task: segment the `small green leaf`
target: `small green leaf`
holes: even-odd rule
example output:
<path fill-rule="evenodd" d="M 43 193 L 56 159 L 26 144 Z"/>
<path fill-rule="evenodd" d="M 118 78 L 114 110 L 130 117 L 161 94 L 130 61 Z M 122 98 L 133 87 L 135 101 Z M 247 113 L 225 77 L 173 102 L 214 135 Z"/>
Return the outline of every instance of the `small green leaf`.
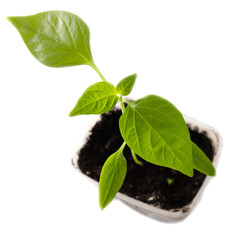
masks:
<path fill-rule="evenodd" d="M 120 149 L 111 155 L 106 161 L 102 169 L 100 177 L 99 186 L 99 204 L 102 210 L 103 209 L 113 200 L 113 199 L 121 187 L 124 181 L 126 175 L 127 169 L 127 164 L 126 160 L 123 155 L 123 151 L 125 144 L 125 142 L 120 148 Z"/>
<path fill-rule="evenodd" d="M 192 149 L 192 145 L 188 129 L 182 115 L 176 107 L 165 99 L 154 95 L 150 95 L 136 101 L 133 103 L 129 103 L 119 121 L 120 131 L 123 138 L 129 147 L 138 155 L 145 160 L 154 164 L 175 169 L 189 176 L 193 176 Z"/>
<path fill-rule="evenodd" d="M 121 80 L 118 84 L 116 88 L 119 94 L 123 96 L 127 96 L 132 90 L 136 80 L 137 74 L 132 74 L 134 75 L 131 75 Z"/>
<path fill-rule="evenodd" d="M 64 11 L 47 11 L 49 12 L 44 12 L 33 15 L 22 17 L 8 17 L 7 19 L 16 27 L 30 51 L 37 60 L 46 65 L 52 67 L 61 67 L 85 64 L 91 65 L 93 61 L 90 48 L 90 35 L 88 27 L 84 21 L 74 14 Z"/>
<path fill-rule="evenodd" d="M 109 111 L 114 108 L 118 100 L 117 92 L 115 88 L 111 83 L 107 82 L 97 82 L 86 89 L 82 96 L 81 96 L 73 110 L 70 112 L 69 116 L 73 116 L 85 114 L 101 114 Z"/>
<path fill-rule="evenodd" d="M 211 176 L 215 176 L 216 174 L 215 168 L 213 166 L 211 162 L 207 156 L 205 154 L 196 144 L 192 142 L 192 147 L 193 165 L 194 169 L 195 169 L 207 175 Z"/>
<path fill-rule="evenodd" d="M 170 186 L 174 183 L 174 179 L 171 178 L 167 178 L 166 180 L 168 185 Z"/>

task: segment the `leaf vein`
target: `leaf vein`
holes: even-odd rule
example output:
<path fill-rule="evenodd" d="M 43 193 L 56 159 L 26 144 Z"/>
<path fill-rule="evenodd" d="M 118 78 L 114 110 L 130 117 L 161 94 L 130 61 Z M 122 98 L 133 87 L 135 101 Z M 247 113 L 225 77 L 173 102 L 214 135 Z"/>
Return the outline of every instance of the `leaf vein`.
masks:
<path fill-rule="evenodd" d="M 133 119 L 134 127 L 135 135 L 137 139 L 138 144 L 140 151 L 141 152 L 142 152 L 140 142 L 138 138 L 137 131 L 136 119 L 135 115 L 135 111 L 133 111 L 133 117 L 134 121 Z"/>
<path fill-rule="evenodd" d="M 85 46 L 85 49 L 90 57 L 91 59 L 91 53 L 89 51 L 88 47 L 86 45 L 88 44 L 86 44 L 88 39 L 86 39 L 86 34 L 83 33 L 79 24 L 78 20 L 76 20 L 76 22 L 78 29 L 80 29 L 79 33 L 80 32 L 82 36 L 82 37 L 84 40 L 84 42 L 83 42 Z M 86 28 L 89 28 L 87 26 L 86 24 Z"/>
<path fill-rule="evenodd" d="M 79 52 L 77 51 L 69 45 L 53 37 L 39 31 L 35 29 L 31 29 L 35 32 L 45 37 L 58 43 L 64 46 L 70 50 L 78 55 L 87 62 L 88 62 L 90 61 Z"/>
<path fill-rule="evenodd" d="M 60 21 L 62 21 L 64 25 L 67 30 L 69 36 L 73 45 L 74 45 L 74 47 L 77 51 L 78 52 L 79 52 L 77 46 L 76 46 L 71 34 L 68 27 L 63 18 L 58 18 L 62 20 Z"/>
<path fill-rule="evenodd" d="M 158 110 L 154 108 L 150 108 L 145 106 L 139 106 L 139 108 L 147 109 L 157 112 L 162 115 L 163 113 L 164 116 L 169 118 L 182 127 L 183 127 L 185 126 L 181 124 L 169 114 L 165 113 L 166 112 L 161 112 Z M 163 120 L 157 119 L 161 121 Z"/>
<path fill-rule="evenodd" d="M 156 134 L 158 134 L 158 135 L 163 141 L 169 150 L 170 151 L 172 152 L 173 156 L 175 156 L 174 151 L 173 153 L 172 149 L 167 143 L 164 139 L 162 135 L 161 137 L 161 134 L 148 123 L 146 119 L 145 120 L 139 112 L 137 112 L 142 120 L 146 123 L 146 126 L 147 124 L 149 128 L 153 129 Z M 180 149 L 177 149 L 184 154 L 184 155 L 188 157 L 188 156 L 185 152 Z M 187 142 L 184 140 L 183 138 L 184 142 Z"/>
<path fill-rule="evenodd" d="M 90 105 L 95 104 L 92 108 L 92 111 L 96 105 L 97 102 L 99 102 L 103 100 L 104 101 L 107 97 L 107 99 L 111 96 L 103 96 L 105 97 L 100 98 L 96 101 L 97 100 L 93 101 L 92 101 L 82 106 L 75 110 L 75 113 L 77 113 L 83 109 Z M 101 112 L 102 111 L 104 110 L 106 106 L 105 106 L 101 108 Z"/>

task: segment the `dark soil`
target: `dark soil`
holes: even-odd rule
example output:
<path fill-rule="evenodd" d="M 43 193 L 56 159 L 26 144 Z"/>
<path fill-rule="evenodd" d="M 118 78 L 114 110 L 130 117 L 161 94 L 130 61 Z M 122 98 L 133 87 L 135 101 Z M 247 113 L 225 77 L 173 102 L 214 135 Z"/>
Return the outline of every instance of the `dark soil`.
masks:
<path fill-rule="evenodd" d="M 124 155 L 127 160 L 127 174 L 123 185 L 119 191 L 129 196 L 162 209 L 177 209 L 183 207 L 193 200 L 204 180 L 206 176 L 196 170 L 193 177 L 189 177 L 177 171 L 164 167 L 157 166 L 149 163 L 139 158 L 145 164 L 141 167 L 134 163 L 128 147 L 126 146 L 124 151 Z M 119 131 L 119 127 L 118 123 L 121 111 L 116 109 L 106 114 L 102 114 L 101 119 L 93 128 L 87 142 L 80 151 L 79 156 L 78 164 L 82 172 L 94 179 L 98 181 L 103 164 L 108 157 L 119 148 L 123 141 Z M 205 133 L 200 133 L 196 130 L 190 130 L 191 139 L 203 150 L 211 161 L 213 157 L 213 149 L 210 140 L 206 137 Z M 173 179 L 173 183 L 169 184 L 167 179 Z"/>

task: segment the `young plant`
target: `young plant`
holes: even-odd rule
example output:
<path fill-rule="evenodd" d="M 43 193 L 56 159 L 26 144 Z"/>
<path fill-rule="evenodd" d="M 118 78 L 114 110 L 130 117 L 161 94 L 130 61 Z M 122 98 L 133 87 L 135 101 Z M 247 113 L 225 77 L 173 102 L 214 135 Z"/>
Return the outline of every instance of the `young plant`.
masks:
<path fill-rule="evenodd" d="M 198 146 L 191 141 L 189 131 L 182 115 L 178 109 L 171 103 L 162 97 L 154 95 L 149 95 L 132 102 L 122 97 L 129 95 L 132 90 L 136 80 L 137 74 L 131 75 L 121 80 L 116 87 L 105 79 L 95 64 L 92 57 L 90 46 L 90 36 L 89 29 L 85 22 L 75 15 L 71 13 L 63 11 L 49 11 L 34 15 L 23 17 L 8 17 L 8 19 L 16 28 L 19 32 L 29 50 L 34 57 L 42 63 L 50 67 L 63 67 L 79 65 L 88 65 L 94 69 L 100 77 L 102 81 L 95 83 L 88 87 L 82 95 L 69 115 L 73 116 L 85 114 L 101 114 L 112 110 L 119 101 L 122 112 L 119 122 L 119 128 L 124 141 L 120 148 L 107 159 L 102 169 L 99 185 L 99 202 L 101 209 L 105 208 L 113 199 L 123 184 L 127 170 L 127 165 L 126 160 L 123 154 L 124 147 L 128 144 L 135 162 L 140 165 L 143 164 L 138 160 L 136 155 L 153 164 L 177 170 L 190 177 L 193 177 L 193 168 L 207 175 L 214 176 L 215 170 L 210 161 Z"/>

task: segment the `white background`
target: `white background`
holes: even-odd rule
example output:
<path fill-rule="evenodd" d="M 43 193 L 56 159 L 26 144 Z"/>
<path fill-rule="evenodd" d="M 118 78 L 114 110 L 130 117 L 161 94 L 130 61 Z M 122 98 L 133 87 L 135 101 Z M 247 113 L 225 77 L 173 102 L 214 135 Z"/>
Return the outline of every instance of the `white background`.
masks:
<path fill-rule="evenodd" d="M 145 1 L 72 0 L 68 1 L 48 0 L 39 1 L 23 0 L 1 1 L 0 12 L 0 179 L 0 239 L 7 240 L 23 239 L 27 240 L 82 239 L 173 239 L 227 239 L 248 239 L 248 172 L 249 166 L 248 147 L 249 119 L 248 115 L 249 43 L 249 2 L 237 0 L 181 1 Z M 67 10 L 79 15 L 89 26 L 91 33 L 91 45 L 94 61 L 106 78 L 114 84 L 127 75 L 137 73 L 138 77 L 132 96 L 137 98 L 151 93 L 161 95 L 175 104 L 183 113 L 215 127 L 223 135 L 224 145 L 222 155 L 217 170 L 217 175 L 209 184 L 198 207 L 185 221 L 175 224 L 165 224 L 140 215 L 116 200 L 102 212 L 98 205 L 98 189 L 73 169 L 70 161 L 78 142 L 84 137 L 83 132 L 91 118 L 82 116 L 69 119 L 68 114 L 88 85 L 100 80 L 97 74 L 88 66 L 56 69 L 46 67 L 38 62 L 28 51 L 17 31 L 4 17 L 9 16 L 28 15 L 48 10 Z"/>

